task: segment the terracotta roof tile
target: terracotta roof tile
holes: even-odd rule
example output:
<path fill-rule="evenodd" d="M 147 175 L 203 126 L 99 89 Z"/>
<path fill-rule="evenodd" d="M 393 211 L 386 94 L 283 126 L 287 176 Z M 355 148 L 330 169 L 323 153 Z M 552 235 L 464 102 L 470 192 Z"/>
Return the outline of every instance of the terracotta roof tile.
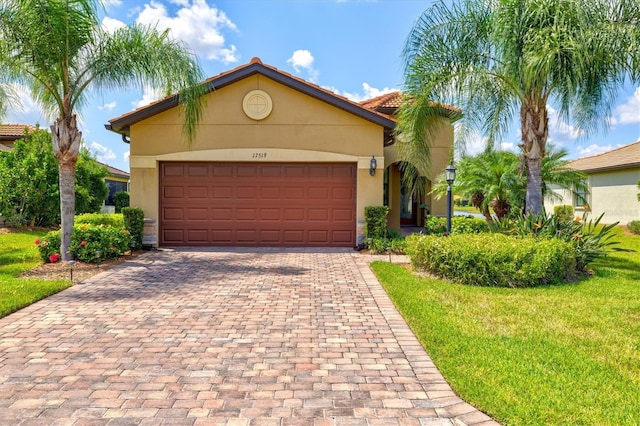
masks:
<path fill-rule="evenodd" d="M 0 140 L 13 140 L 20 139 L 24 134 L 25 127 L 31 131 L 37 127 L 31 125 L 25 124 L 0 124 Z"/>
<path fill-rule="evenodd" d="M 374 98 L 362 101 L 360 103 L 363 107 L 374 110 L 391 114 L 395 114 L 395 111 L 402 105 L 404 93 L 397 91 L 387 93 Z M 452 113 L 451 118 L 458 117 L 461 112 L 459 108 L 444 104 L 440 104 L 444 109 Z"/>
<path fill-rule="evenodd" d="M 597 155 L 577 159 L 569 163 L 570 167 L 587 172 L 592 171 L 600 171 L 640 167 L 640 139 L 634 143 Z"/>
<path fill-rule="evenodd" d="M 374 98 L 362 101 L 360 103 L 363 107 L 371 109 L 388 108 L 399 108 L 401 105 L 402 93 L 398 91 L 387 93 Z"/>

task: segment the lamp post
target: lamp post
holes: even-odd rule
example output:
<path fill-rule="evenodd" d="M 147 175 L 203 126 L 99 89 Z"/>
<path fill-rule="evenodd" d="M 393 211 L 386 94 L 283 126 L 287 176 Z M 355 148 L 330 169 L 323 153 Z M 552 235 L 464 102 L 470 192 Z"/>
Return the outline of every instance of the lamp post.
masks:
<path fill-rule="evenodd" d="M 452 204 L 452 185 L 455 180 L 456 174 L 456 169 L 454 165 L 452 160 L 451 164 L 445 168 L 445 178 L 448 185 L 447 190 L 447 235 L 450 235 L 451 231 Z"/>

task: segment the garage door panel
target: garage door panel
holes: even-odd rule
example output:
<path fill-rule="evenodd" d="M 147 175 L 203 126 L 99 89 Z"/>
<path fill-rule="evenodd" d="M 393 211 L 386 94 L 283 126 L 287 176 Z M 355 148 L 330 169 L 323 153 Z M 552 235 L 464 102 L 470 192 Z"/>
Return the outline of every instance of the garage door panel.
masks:
<path fill-rule="evenodd" d="M 356 166 L 350 163 L 283 163 L 195 163 L 161 163 L 160 190 L 161 196 L 160 245 L 167 245 L 318 246 L 355 246 L 355 208 Z"/>
<path fill-rule="evenodd" d="M 187 167 L 187 176 L 190 177 L 207 177 L 209 174 L 209 165 L 207 164 L 189 164 Z"/>
<path fill-rule="evenodd" d="M 163 198 L 168 199 L 179 199 L 181 200 L 185 198 L 184 186 L 166 186 L 163 190 Z"/>
<path fill-rule="evenodd" d="M 301 208 L 284 208 L 283 211 L 283 215 L 282 217 L 284 221 L 303 221 L 305 217 L 305 209 Z"/>
<path fill-rule="evenodd" d="M 330 243 L 329 236 L 329 232 L 326 230 L 309 230 L 308 233 L 308 239 L 309 243 L 314 244 L 328 244 Z"/>
<path fill-rule="evenodd" d="M 187 217 L 189 221 L 193 221 L 208 222 L 209 218 L 209 210 L 206 208 L 187 208 Z"/>
<path fill-rule="evenodd" d="M 212 198 L 216 199 L 229 200 L 233 199 L 233 187 L 231 186 L 222 186 L 220 187 L 216 187 L 212 188 Z"/>
<path fill-rule="evenodd" d="M 244 187 L 240 187 L 236 188 L 236 198 L 241 199 L 256 200 L 258 191 L 256 187 L 242 186 Z"/>
<path fill-rule="evenodd" d="M 238 208 L 236 209 L 235 210 L 235 215 L 234 217 L 230 218 L 232 221 L 235 216 L 235 218 L 236 220 L 241 221 L 255 221 L 257 218 L 257 209 L 253 208 Z"/>
<path fill-rule="evenodd" d="M 189 229 L 187 232 L 187 242 L 191 244 L 204 244 L 208 243 L 209 239 L 209 234 L 207 229 Z"/>
<path fill-rule="evenodd" d="M 162 217 L 164 221 L 180 221 L 184 220 L 184 213 L 182 208 L 173 208 L 165 207 L 162 211 Z"/>

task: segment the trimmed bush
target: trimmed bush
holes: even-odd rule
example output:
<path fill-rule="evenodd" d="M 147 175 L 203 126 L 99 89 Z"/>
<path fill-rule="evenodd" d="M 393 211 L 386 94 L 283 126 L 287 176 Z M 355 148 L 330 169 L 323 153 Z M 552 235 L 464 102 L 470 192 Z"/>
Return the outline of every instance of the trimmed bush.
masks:
<path fill-rule="evenodd" d="M 366 238 L 387 238 L 387 216 L 390 209 L 386 206 L 365 206 L 365 230 Z"/>
<path fill-rule="evenodd" d="M 406 250 L 414 267 L 429 271 L 439 276 L 468 285 L 506 287 L 529 287 L 561 283 L 574 277 L 576 269 L 576 261 L 575 250 L 571 244 L 557 239 L 539 239 L 532 237 L 511 237 L 501 234 L 469 234 L 465 235 L 452 235 L 446 238 L 430 235 L 413 235 L 407 238 Z"/>
<path fill-rule="evenodd" d="M 144 231 L 144 211 L 140 208 L 130 207 L 126 207 L 122 209 L 122 214 L 124 218 L 125 229 L 128 230 L 134 242 L 134 248 L 138 249 L 142 248 L 143 235 Z"/>
<path fill-rule="evenodd" d="M 122 208 L 129 207 L 130 205 L 130 196 L 128 192 L 124 191 L 119 191 L 121 192 L 115 192 L 113 200 L 114 198 L 115 213 L 121 213 Z"/>
<path fill-rule="evenodd" d="M 468 216 L 453 216 L 451 220 L 451 234 L 459 234 L 480 233 L 489 231 L 489 225 L 485 219 Z M 442 235 L 446 234 L 446 218 L 442 217 L 428 216 L 425 221 L 425 234 Z"/>
<path fill-rule="evenodd" d="M 554 207 L 554 214 L 559 221 L 566 222 L 574 220 L 574 211 L 573 206 L 569 205 L 558 205 Z"/>
<path fill-rule="evenodd" d="M 637 221 L 632 221 L 628 223 L 627 227 L 632 233 L 640 235 L 640 220 L 635 220 Z"/>
<path fill-rule="evenodd" d="M 124 254 L 129 248 L 131 236 L 127 230 L 109 226 L 81 223 L 74 225 L 74 229 L 71 240 L 70 251 L 75 259 L 85 262 L 96 262 L 117 257 Z M 46 263 L 59 261 L 60 235 L 60 230 L 50 232 L 40 239 L 35 241 L 38 246 L 39 253 L 42 261 Z"/>
<path fill-rule="evenodd" d="M 123 214 L 93 213 L 87 213 L 75 216 L 74 223 L 77 224 L 86 224 L 96 226 L 106 226 L 113 227 L 120 230 L 124 230 L 125 228 Z"/>
<path fill-rule="evenodd" d="M 70 250 L 76 259 L 85 262 L 99 262 L 105 259 L 109 259 L 117 257 L 128 251 L 131 238 L 129 231 L 108 226 L 101 225 L 97 226 L 85 224 L 74 226 L 74 231 L 72 235 Z"/>

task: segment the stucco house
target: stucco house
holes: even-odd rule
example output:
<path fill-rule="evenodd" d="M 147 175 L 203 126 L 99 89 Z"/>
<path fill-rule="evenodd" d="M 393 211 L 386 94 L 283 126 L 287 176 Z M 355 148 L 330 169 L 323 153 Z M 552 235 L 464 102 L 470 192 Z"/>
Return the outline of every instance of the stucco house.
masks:
<path fill-rule="evenodd" d="M 9 151 L 13 146 L 16 140 L 24 138 L 25 130 L 33 131 L 37 128 L 31 125 L 23 124 L 0 124 L 0 151 Z"/>
<path fill-rule="evenodd" d="M 570 191 L 552 188 L 554 192 L 561 196 L 562 200 L 545 200 L 545 209 L 552 212 L 555 205 L 564 204 L 573 205 L 577 215 L 583 215 L 586 203 L 590 211 L 588 217 L 595 218 L 604 213 L 602 222 L 626 224 L 633 220 L 640 220 L 640 203 L 637 196 L 639 190 L 637 185 L 640 180 L 640 139 L 634 143 L 597 155 L 581 158 L 568 163 L 569 167 L 583 171 L 587 175 L 588 193 L 573 195 Z"/>
<path fill-rule="evenodd" d="M 164 246 L 331 246 L 356 247 L 364 241 L 364 207 L 379 205 L 386 201 L 390 207 L 389 226 L 395 228 L 401 227 L 401 211 L 405 216 L 402 224 L 419 225 L 424 219 L 423 210 L 407 194 L 403 195 L 394 136 L 395 112 L 399 104 L 400 93 L 390 94 L 367 102 L 357 103 L 253 58 L 250 62 L 206 80 L 206 107 L 195 139 L 189 144 L 182 135 L 182 123 L 177 95 L 170 96 L 110 120 L 106 128 L 120 134 L 124 142 L 130 144 L 131 205 L 142 208 L 146 217 L 145 240 L 150 244 Z M 460 113 L 454 108 L 442 107 L 444 125 L 433 143 L 431 180 L 441 173 L 450 158 L 453 135 L 451 123 Z M 445 214 L 445 201 L 428 199 L 426 203 L 434 214 Z"/>

